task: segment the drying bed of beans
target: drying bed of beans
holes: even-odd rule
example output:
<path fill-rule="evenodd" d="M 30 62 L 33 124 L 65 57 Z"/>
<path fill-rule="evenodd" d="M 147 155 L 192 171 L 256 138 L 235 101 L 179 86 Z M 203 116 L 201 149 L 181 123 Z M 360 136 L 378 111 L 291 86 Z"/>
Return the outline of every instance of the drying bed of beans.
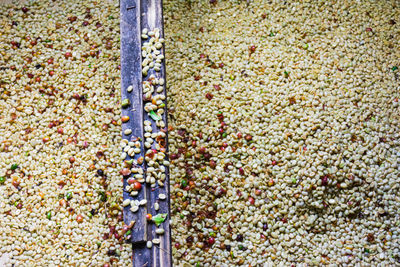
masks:
<path fill-rule="evenodd" d="M 268 262 L 292 267 L 298 264 L 344 266 L 393 266 L 400 262 L 399 239 L 400 124 L 399 117 L 400 72 L 400 6 L 398 1 L 219 1 L 180 1 L 168 0 L 164 2 L 169 122 L 173 260 L 176 265 L 186 263 L 196 266 L 263 266 Z"/>
<path fill-rule="evenodd" d="M 122 184 L 120 152 L 121 132 L 119 16 L 119 1 L 51 1 L 39 0 L 17 5 L 0 5 L 0 184 L 0 247 L 1 263 L 9 266 L 131 266 L 131 245 L 125 243 L 125 237 L 130 234 L 129 226 L 122 224 Z"/>

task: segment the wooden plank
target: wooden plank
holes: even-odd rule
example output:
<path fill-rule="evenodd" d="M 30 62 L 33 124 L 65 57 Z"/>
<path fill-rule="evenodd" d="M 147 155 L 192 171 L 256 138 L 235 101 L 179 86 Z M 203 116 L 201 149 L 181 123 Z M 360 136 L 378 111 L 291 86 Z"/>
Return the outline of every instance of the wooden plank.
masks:
<path fill-rule="evenodd" d="M 147 120 L 154 121 L 143 111 L 142 92 L 141 82 L 147 78 L 142 78 L 140 52 L 142 40 L 140 38 L 140 33 L 143 28 L 150 30 L 157 28 L 159 29 L 162 37 L 164 36 L 163 28 L 162 1 L 158 0 L 121 0 L 121 69 L 122 81 L 126 80 L 135 82 L 139 95 L 130 102 L 140 101 L 140 120 L 141 125 L 132 125 L 132 127 L 138 127 L 143 138 L 143 120 Z M 142 212 L 136 216 L 130 213 L 129 209 L 124 209 L 129 213 L 123 218 L 129 219 L 134 218 L 139 224 L 134 227 L 132 232 L 133 252 L 133 266 L 172 266 L 169 217 L 170 211 L 169 184 L 169 170 L 166 166 L 166 179 L 163 187 L 157 186 L 153 188 L 146 184 L 139 195 L 140 199 L 147 198 L 147 209 L 139 208 L 154 216 L 160 213 L 168 213 L 168 218 L 161 226 L 165 231 L 164 235 L 155 235 L 156 225 L 145 221 L 145 214 Z M 153 74 L 158 78 L 166 78 L 165 65 L 162 61 L 161 72 L 156 72 L 152 69 L 148 71 L 148 76 Z M 148 249 L 143 241 L 147 240 L 150 241 L 156 238 L 160 239 L 160 245 L 153 245 L 151 249 Z M 167 104 L 165 99 L 165 107 L 163 116 L 163 121 L 167 123 Z M 159 194 L 163 193 L 167 196 L 167 200 L 159 200 Z M 152 127 L 154 132 L 160 131 L 153 122 Z M 158 203 L 160 208 L 157 212 L 154 208 L 154 203 Z M 164 83 L 163 88 L 163 93 L 166 97 L 166 87 Z M 122 86 L 123 94 L 126 87 L 122 82 Z M 136 227 L 139 227 L 140 231 L 136 231 Z M 134 237 L 137 233 L 141 237 Z M 166 138 L 167 148 L 168 146 L 168 139 Z M 162 54 L 165 54 L 163 47 Z M 124 197 L 128 197 L 124 193 Z M 144 239 L 141 235 L 145 235 Z"/>
<path fill-rule="evenodd" d="M 151 249 L 140 247 L 134 249 L 133 262 L 134 260 L 134 266 L 154 266 L 172 266 L 169 218 L 169 171 L 167 167 L 167 177 L 164 188 L 157 185 L 154 189 L 147 188 L 149 193 L 148 206 L 149 212 L 153 215 L 160 213 L 168 213 L 168 218 L 161 226 L 165 231 L 164 235 L 158 236 L 154 233 L 157 227 L 155 224 L 149 224 L 148 239 L 159 238 L 161 242 L 160 245 L 154 245 Z M 162 5 L 162 1 L 156 0 L 142 0 L 140 4 L 141 10 L 141 28 L 146 28 L 150 31 L 156 28 L 160 29 L 161 36 L 164 36 L 163 28 Z M 165 80 L 165 65 L 163 61 L 160 73 L 152 70 L 149 71 L 148 75 L 154 74 L 158 78 L 163 77 Z M 168 198 L 165 200 L 159 200 L 159 194 L 164 193 Z M 167 104 L 163 116 L 163 120 L 167 123 Z M 153 122 L 152 127 L 154 132 L 160 131 Z M 154 203 L 158 203 L 160 208 L 157 212 L 154 208 Z M 144 113 L 144 119 L 152 121 L 145 111 Z M 163 94 L 166 95 L 165 83 Z M 150 257 L 148 257 L 147 251 L 150 251 Z M 164 54 L 164 48 L 161 53 Z"/>
<path fill-rule="evenodd" d="M 123 138 L 130 141 L 132 138 L 139 137 L 143 140 L 143 113 L 142 90 L 141 52 L 140 41 L 140 9 L 133 0 L 123 0 L 120 2 L 121 14 L 121 21 L 120 25 L 121 35 L 121 95 L 122 99 L 130 98 L 131 107 L 122 110 L 122 115 L 127 115 L 131 118 L 128 123 L 122 123 L 122 131 L 128 128 L 132 129 L 132 133 L 129 137 L 123 134 Z M 136 222 L 132 230 L 131 239 L 133 244 L 146 242 L 148 228 L 145 216 L 147 212 L 146 208 L 140 208 L 138 212 L 134 213 L 130 212 L 130 206 L 124 208 L 124 221 L 128 226 L 131 221 Z M 134 198 L 139 200 L 147 198 L 145 190 L 141 190 L 138 196 Z M 123 195 L 124 199 L 133 199 L 128 192 L 124 191 Z M 126 89 L 130 86 L 133 86 L 133 91 L 129 94 Z M 135 155 L 135 159 L 144 155 L 144 151 L 142 147 L 141 155 Z M 127 179 L 124 179 L 124 189 L 127 184 Z"/>

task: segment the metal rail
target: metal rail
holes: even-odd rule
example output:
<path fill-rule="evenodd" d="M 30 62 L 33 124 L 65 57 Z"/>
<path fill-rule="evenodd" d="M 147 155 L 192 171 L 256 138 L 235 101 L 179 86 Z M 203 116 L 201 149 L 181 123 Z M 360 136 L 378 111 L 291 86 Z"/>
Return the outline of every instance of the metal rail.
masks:
<path fill-rule="evenodd" d="M 163 60 L 160 73 L 150 69 L 147 77 L 142 76 L 142 66 L 141 49 L 142 43 L 141 34 L 143 27 L 151 30 L 156 28 L 160 29 L 161 36 L 164 37 L 163 27 L 162 4 L 162 0 L 120 0 L 121 24 L 121 93 L 122 99 L 130 99 L 131 106 L 127 109 L 122 109 L 122 115 L 126 115 L 130 117 L 129 122 L 122 124 L 123 133 L 125 129 L 132 129 L 132 133 L 128 137 L 123 134 L 123 138 L 129 140 L 139 137 L 142 141 L 141 152 L 132 158 L 137 159 L 144 156 L 144 120 L 151 120 L 143 108 L 143 103 L 142 82 L 153 73 L 158 78 L 165 78 L 165 65 Z M 157 184 L 155 188 L 151 188 L 149 184 L 143 183 L 138 195 L 134 197 L 124 190 L 123 197 L 127 199 L 147 200 L 147 204 L 140 207 L 139 211 L 134 213 L 130 210 L 129 206 L 124 208 L 124 221 L 128 226 L 133 220 L 135 223 L 131 230 L 131 239 L 133 247 L 133 266 L 172 266 L 171 252 L 170 229 L 169 223 L 170 217 L 169 207 L 170 203 L 169 192 L 169 171 L 166 165 L 166 177 L 165 184 L 162 188 Z M 168 213 L 167 219 L 162 223 L 162 227 L 165 231 L 163 235 L 156 235 L 155 231 L 158 226 L 146 220 L 146 213 L 154 215 L 161 213 Z M 155 238 L 160 238 L 160 244 L 147 249 L 146 242 Z M 167 109 L 166 100 L 164 100 L 165 105 L 164 109 L 163 120 L 167 123 Z M 166 195 L 168 199 L 160 201 L 158 196 L 162 193 Z M 161 130 L 154 124 L 152 124 L 153 132 L 157 132 Z M 133 85 L 133 91 L 129 93 L 126 88 Z M 159 203 L 159 210 L 155 211 L 154 204 Z M 146 160 L 140 167 L 146 170 Z M 164 82 L 164 88 L 163 93 L 166 97 L 166 87 Z M 127 185 L 127 179 L 124 179 L 124 189 Z M 166 147 L 168 147 L 168 141 L 166 136 Z M 162 48 L 162 54 L 164 54 L 164 48 Z M 168 126 L 166 125 L 164 131 L 166 131 Z"/>

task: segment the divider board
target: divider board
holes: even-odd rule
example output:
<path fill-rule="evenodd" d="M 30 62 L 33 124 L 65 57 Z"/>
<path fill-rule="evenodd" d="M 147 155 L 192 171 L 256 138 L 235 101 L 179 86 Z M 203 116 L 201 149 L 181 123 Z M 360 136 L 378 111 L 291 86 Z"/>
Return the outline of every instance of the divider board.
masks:
<path fill-rule="evenodd" d="M 132 104 L 133 110 L 122 110 L 122 115 L 129 115 L 131 119 L 128 123 L 123 123 L 123 131 L 127 128 L 133 129 L 131 136 L 140 137 L 144 140 L 143 121 L 147 120 L 153 121 L 143 109 L 142 92 L 142 82 L 147 78 L 142 76 L 141 57 L 141 45 L 145 40 L 141 40 L 141 32 L 144 27 L 151 31 L 155 28 L 159 29 L 162 37 L 164 38 L 162 8 L 162 0 L 120 0 L 121 16 L 121 81 L 122 99 L 129 98 Z M 131 239 L 133 246 L 133 266 L 159 266 L 163 267 L 172 266 L 170 231 L 170 227 L 169 223 L 170 217 L 169 178 L 169 170 L 166 165 L 166 179 L 162 188 L 158 184 L 152 189 L 149 184 L 144 184 L 138 196 L 133 198 L 124 190 L 124 201 L 126 198 L 139 200 L 147 198 L 147 206 L 141 206 L 138 212 L 133 213 L 129 210 L 130 206 L 124 208 L 124 220 L 127 225 L 133 220 L 136 222 L 132 229 Z M 168 213 L 168 218 L 159 226 L 165 230 L 164 235 L 156 235 L 155 231 L 157 227 L 154 223 L 147 222 L 145 216 L 148 213 L 155 215 L 161 213 Z M 165 65 L 163 60 L 160 73 L 150 70 L 147 77 L 154 74 L 158 78 L 162 77 L 165 80 Z M 160 245 L 153 245 L 151 249 L 146 247 L 146 242 L 155 238 L 160 238 Z M 165 130 L 167 130 L 167 103 L 164 99 L 165 106 L 162 118 L 166 125 Z M 145 149 L 142 141 L 141 154 L 134 157 L 144 156 Z M 160 201 L 158 197 L 161 193 L 166 195 L 167 199 Z M 152 122 L 153 133 L 161 130 Z M 128 94 L 126 90 L 131 84 L 134 90 Z M 159 210 L 155 211 L 154 206 L 155 202 L 159 204 Z M 164 82 L 163 89 L 163 93 L 166 97 L 166 87 Z M 168 155 L 168 141 L 166 137 L 167 150 Z M 142 168 L 146 168 L 146 162 L 144 162 Z M 126 179 L 124 179 L 124 188 L 126 184 Z M 161 53 L 164 55 L 164 46 Z M 123 138 L 129 138 L 123 134 Z"/>
<path fill-rule="evenodd" d="M 135 1 L 131 0 L 127 0 L 120 3 L 121 7 L 121 38 L 121 100 L 128 98 L 131 103 L 131 107 L 122 110 L 122 116 L 127 114 L 130 118 L 129 123 L 122 123 L 122 132 L 126 129 L 132 129 L 132 134 L 128 136 L 122 134 L 124 139 L 130 140 L 135 137 L 140 137 L 143 141 L 143 113 L 142 90 L 141 50 L 140 23 L 140 11 L 137 7 Z M 147 238 L 147 232 L 148 228 L 145 216 L 147 213 L 146 207 L 140 208 L 138 212 L 134 213 L 130 212 L 130 206 L 124 207 L 124 221 L 128 226 L 132 220 L 136 222 L 132 229 L 132 243 L 146 242 Z M 123 199 L 138 199 L 139 201 L 146 198 L 144 190 L 139 191 L 139 195 L 133 198 L 125 189 L 127 185 L 127 179 L 124 179 L 124 186 Z M 142 143 L 141 153 L 135 156 L 135 159 L 145 155 Z M 128 93 L 126 89 L 130 86 L 134 86 L 132 92 Z"/>

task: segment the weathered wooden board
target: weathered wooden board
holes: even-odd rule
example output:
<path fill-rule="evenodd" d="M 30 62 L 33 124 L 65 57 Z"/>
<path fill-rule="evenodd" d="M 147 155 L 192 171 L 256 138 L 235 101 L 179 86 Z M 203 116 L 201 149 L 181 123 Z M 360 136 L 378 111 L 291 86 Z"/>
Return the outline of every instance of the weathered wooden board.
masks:
<path fill-rule="evenodd" d="M 131 107 L 126 109 L 122 109 L 122 115 L 127 115 L 131 118 L 128 123 L 122 123 L 122 131 L 128 128 L 132 129 L 132 133 L 129 137 L 123 134 L 123 138 L 129 140 L 135 137 L 139 137 L 143 139 L 143 113 L 142 90 L 141 85 L 142 83 L 140 35 L 140 10 L 136 6 L 135 0 L 125 0 L 120 2 L 121 14 L 121 20 L 120 24 L 121 36 L 121 99 L 130 99 Z M 124 222 L 128 225 L 132 220 L 136 222 L 132 230 L 132 243 L 145 242 L 147 239 L 147 223 L 145 218 L 146 210 L 142 208 L 137 212 L 133 213 L 129 210 L 130 206 L 124 208 Z M 145 190 L 141 190 L 135 199 L 141 200 L 145 198 Z M 133 198 L 124 190 L 123 197 L 131 199 Z M 132 85 L 134 90 L 128 94 L 127 88 Z M 124 189 L 127 184 L 126 178 L 124 181 Z M 144 156 L 143 148 L 140 156 Z M 136 160 L 140 155 L 135 156 Z"/>
<path fill-rule="evenodd" d="M 162 1 L 158 0 L 121 0 L 121 54 L 122 96 L 123 98 L 128 95 L 136 110 L 132 111 L 133 118 L 126 126 L 131 127 L 135 136 L 141 136 L 143 141 L 143 120 L 151 120 L 143 110 L 142 93 L 142 88 L 141 83 L 147 77 L 142 77 L 141 70 L 141 43 L 140 34 L 143 27 L 151 30 L 159 27 L 162 38 L 164 35 L 163 28 Z M 132 230 L 133 256 L 133 266 L 159 266 L 163 267 L 172 266 L 169 218 L 170 197 L 169 199 L 169 169 L 166 173 L 167 177 L 164 188 L 157 185 L 153 190 L 147 184 L 140 193 L 138 200 L 145 198 L 149 201 L 146 208 L 141 207 L 138 213 L 132 214 L 127 207 L 124 211 L 124 219 L 127 224 L 131 220 L 135 220 L 136 224 Z M 156 225 L 152 223 L 147 223 L 145 219 L 146 212 L 154 215 L 161 213 L 168 213 L 168 218 L 161 226 L 165 231 L 164 235 L 159 236 L 155 234 Z M 158 77 L 166 78 L 164 61 L 160 72 L 149 70 L 148 75 L 154 74 Z M 159 245 L 154 245 L 150 250 L 146 246 L 145 241 L 154 239 L 159 238 L 161 242 Z M 129 85 L 133 85 L 134 89 L 130 96 L 126 93 L 126 89 Z M 165 111 L 163 115 L 163 120 L 167 123 L 167 104 L 165 100 Z M 162 193 L 167 196 L 167 200 L 159 200 L 158 196 Z M 155 202 L 159 204 L 159 210 L 155 211 L 154 206 Z M 153 123 L 153 132 L 158 132 L 159 130 Z M 124 193 L 124 197 L 130 197 L 128 193 Z M 166 87 L 164 83 L 164 93 L 166 96 Z"/>

